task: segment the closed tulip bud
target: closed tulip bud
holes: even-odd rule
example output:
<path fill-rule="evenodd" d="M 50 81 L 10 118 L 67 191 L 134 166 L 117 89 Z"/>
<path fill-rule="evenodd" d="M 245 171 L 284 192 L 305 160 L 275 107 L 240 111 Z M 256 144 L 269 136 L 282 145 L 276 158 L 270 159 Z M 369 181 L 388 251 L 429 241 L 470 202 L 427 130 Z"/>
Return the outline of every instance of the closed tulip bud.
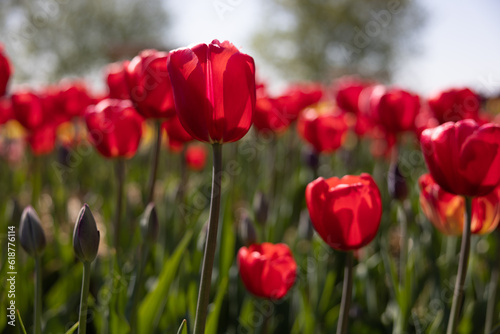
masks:
<path fill-rule="evenodd" d="M 244 244 L 248 246 L 252 244 L 257 242 L 257 237 L 255 229 L 253 224 L 249 216 L 245 214 L 244 214 L 240 217 L 238 227 L 238 232 L 239 236 Z"/>
<path fill-rule="evenodd" d="M 159 228 L 158 218 L 154 203 L 149 203 L 140 222 L 141 232 L 143 239 L 147 242 L 154 243 L 157 239 Z"/>
<path fill-rule="evenodd" d="M 390 165 L 388 176 L 388 188 L 390 196 L 394 199 L 402 201 L 405 200 L 408 194 L 408 189 L 405 177 L 401 173 L 399 168 L 399 164 L 397 162 Z"/>
<path fill-rule="evenodd" d="M 97 228 L 95 220 L 88 205 L 84 204 L 78 216 L 75 226 L 73 236 L 73 246 L 76 256 L 83 262 L 92 262 L 96 258 L 99 246 L 100 237 L 100 233 Z"/>
<path fill-rule="evenodd" d="M 256 222 L 263 225 L 267 222 L 269 207 L 269 203 L 265 195 L 261 192 L 257 192 L 254 198 L 253 205 L 255 216 Z"/>
<path fill-rule="evenodd" d="M 35 211 L 31 206 L 26 207 L 22 214 L 20 224 L 20 231 L 19 235 L 21 244 L 24 250 L 30 255 L 34 257 L 40 256 L 43 252 L 46 245 L 46 241 L 44 232 L 41 226 L 40 220 Z"/>

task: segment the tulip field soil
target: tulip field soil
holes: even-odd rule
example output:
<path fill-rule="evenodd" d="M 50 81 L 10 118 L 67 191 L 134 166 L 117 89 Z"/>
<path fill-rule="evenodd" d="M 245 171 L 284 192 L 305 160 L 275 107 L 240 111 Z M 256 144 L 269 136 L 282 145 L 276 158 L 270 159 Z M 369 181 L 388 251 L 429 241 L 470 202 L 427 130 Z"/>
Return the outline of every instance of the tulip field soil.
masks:
<path fill-rule="evenodd" d="M 193 327 L 210 200 L 211 180 L 211 153 L 202 171 L 183 170 L 182 153 L 172 153 L 164 144 L 161 149 L 155 197 L 159 226 L 156 243 L 149 244 L 150 255 L 143 259 L 138 252 L 141 242 L 139 222 L 145 207 L 153 141 L 151 133 L 152 122 L 149 126 L 137 155 L 125 162 L 125 192 L 118 251 L 113 248 L 112 224 L 116 205 L 116 160 L 102 158 L 86 141 L 68 147 L 58 146 L 51 154 L 34 157 L 27 151 L 19 161 L 0 160 L 0 235 L 7 235 L 8 226 L 18 226 L 22 209 L 31 204 L 39 215 L 48 243 L 42 257 L 42 320 L 44 333 L 64 333 L 77 322 L 83 266 L 73 253 L 72 232 L 80 208 L 86 202 L 92 210 L 101 238 L 97 259 L 92 263 L 87 333 L 128 333 L 131 302 L 131 287 L 135 283 L 137 263 L 143 264 L 144 271 L 139 286 L 138 333 L 176 333 L 183 319 L 187 320 L 189 333 Z M 314 231 L 310 223 L 304 195 L 306 187 L 315 177 L 305 158 L 310 148 L 301 141 L 294 125 L 281 135 L 264 137 L 252 129 L 240 142 L 223 145 L 221 216 L 206 329 L 206 333 L 333 333 L 338 322 L 346 253 L 332 250 Z M 399 149 L 399 168 L 408 185 L 408 198 L 402 202 L 391 199 L 387 189 L 389 162 L 386 158 L 374 158 L 370 152 L 370 142 L 360 139 L 342 147 L 334 153 L 320 155 L 317 174 L 325 178 L 350 174 L 370 173 L 380 189 L 383 208 L 380 228 L 374 240 L 365 247 L 354 252 L 354 273 L 352 302 L 349 312 L 349 333 L 399 333 L 397 327 L 403 325 L 408 333 L 444 333 L 449 318 L 461 238 L 442 235 L 424 216 L 419 205 L 418 177 L 427 171 L 417 140 L 407 137 Z M 297 264 L 296 281 L 284 298 L 277 300 L 255 297 L 246 290 L 240 277 L 237 262 L 238 249 L 247 245 L 249 234 L 240 233 L 243 219 L 254 227 L 254 241 L 287 244 Z M 458 333 L 483 333 L 487 303 L 494 292 L 498 277 L 498 235 L 497 231 L 485 236 L 473 235 L 465 296 Z M 17 241 L 15 303 L 28 333 L 33 331 L 34 262 Z M 2 238 L 2 287 L 0 294 L 2 305 L 6 305 L 7 245 Z M 408 251 L 405 263 L 400 265 L 400 240 L 402 221 L 407 225 Z M 4 312 L 0 312 L 0 332 L 17 334 L 19 327 L 8 326 Z M 266 216 L 259 207 L 262 194 L 270 205 Z M 495 304 L 494 325 L 498 320 L 498 298 Z M 406 277 L 404 285 L 400 283 L 400 277 Z M 184 196 L 178 196 L 181 185 Z"/>

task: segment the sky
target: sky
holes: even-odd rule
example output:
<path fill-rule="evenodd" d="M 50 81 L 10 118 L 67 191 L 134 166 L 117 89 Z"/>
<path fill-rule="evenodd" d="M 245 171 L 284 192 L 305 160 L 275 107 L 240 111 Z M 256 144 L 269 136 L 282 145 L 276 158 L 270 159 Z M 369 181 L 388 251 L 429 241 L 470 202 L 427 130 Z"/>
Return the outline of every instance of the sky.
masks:
<path fill-rule="evenodd" d="M 500 21 L 498 17 L 500 10 L 500 0 L 414 0 L 420 2 L 427 16 L 426 24 L 421 30 L 416 39 L 419 50 L 401 61 L 395 73 L 393 84 L 427 96 L 440 90 L 453 87 L 470 87 L 488 95 L 500 93 Z M 203 42 L 207 43 L 214 39 L 229 40 L 244 52 L 254 56 L 258 68 L 274 80 L 280 81 L 278 75 L 261 60 L 251 46 L 251 36 L 262 24 L 262 5 L 266 1 L 246 0 L 186 0 L 168 2 L 172 20 L 171 38 L 176 45 L 186 45 Z"/>

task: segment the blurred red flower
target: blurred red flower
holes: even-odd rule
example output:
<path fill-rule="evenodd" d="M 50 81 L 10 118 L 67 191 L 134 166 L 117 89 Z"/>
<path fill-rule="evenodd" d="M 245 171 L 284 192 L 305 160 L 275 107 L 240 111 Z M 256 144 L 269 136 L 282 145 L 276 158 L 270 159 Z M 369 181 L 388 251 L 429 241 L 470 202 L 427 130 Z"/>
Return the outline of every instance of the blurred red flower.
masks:
<path fill-rule="evenodd" d="M 309 183 L 306 189 L 306 201 L 312 223 L 315 229 L 324 241 L 331 247 L 335 249 L 345 251 L 358 249 L 365 246 L 372 241 L 378 230 L 382 213 L 382 208 L 380 191 L 373 179 L 369 174 L 364 173 L 359 176 L 347 175 L 341 178 L 333 177 L 325 180 L 321 177 Z"/>
<path fill-rule="evenodd" d="M 500 182 L 500 126 L 490 123 L 479 126 L 474 120 L 468 119 L 455 123 L 449 122 L 434 128 L 425 130 L 421 136 L 421 146 L 429 171 L 433 178 L 445 191 L 458 195 L 473 196 L 484 196 L 497 187 Z"/>
<path fill-rule="evenodd" d="M 370 97 L 370 108 L 373 120 L 383 128 L 387 132 L 396 135 L 406 131 L 414 130 L 415 126 L 415 119 L 420 110 L 420 99 L 418 95 L 415 95 L 398 88 L 388 88 L 378 84 L 372 91 Z"/>
<path fill-rule="evenodd" d="M 179 152 L 182 148 L 184 144 L 195 139 L 184 129 L 177 116 L 176 115 L 171 118 L 163 122 L 162 125 L 163 130 L 167 133 L 168 140 L 168 144 L 170 149 L 175 152 Z"/>
<path fill-rule="evenodd" d="M 296 279 L 297 271 L 297 265 L 288 246 L 284 244 L 273 244 L 268 242 L 260 244 L 253 244 L 248 247 L 242 247 L 238 252 L 237 258 L 240 275 L 243 282 L 247 290 L 256 296 L 266 298 L 277 300 L 283 298 L 294 284 Z"/>
<path fill-rule="evenodd" d="M 253 124 L 258 131 L 262 133 L 279 133 L 287 129 L 291 121 L 296 118 L 296 116 L 286 115 L 286 105 L 283 105 L 283 99 L 276 99 L 269 96 L 264 86 L 262 86 L 257 89 L 257 97 L 255 109 L 253 117 Z"/>
<path fill-rule="evenodd" d="M 129 100 L 105 99 L 95 105 L 90 106 L 85 114 L 85 118 L 90 137 L 91 142 L 102 155 L 108 158 L 131 158 L 136 152 L 139 145 L 142 134 L 143 126 L 143 119 L 137 112 Z"/>
<path fill-rule="evenodd" d="M 45 120 L 44 113 L 41 100 L 39 96 L 35 93 L 31 91 L 22 89 L 15 92 L 11 95 L 12 106 L 14 117 L 23 127 L 30 131 L 34 130 L 39 127 L 43 124 Z"/>
<path fill-rule="evenodd" d="M 79 81 L 71 82 L 63 81 L 58 88 L 60 88 L 59 99 L 64 114 L 69 118 L 83 116 L 87 108 L 92 102 L 91 98 L 84 83 Z"/>
<path fill-rule="evenodd" d="M 221 42 L 215 40 L 208 44 L 199 44 L 190 48 L 184 48 L 172 51 L 168 63 L 168 67 L 173 89 L 177 114 L 185 130 L 198 140 L 211 143 L 224 143 L 237 141 L 247 133 L 251 125 L 256 100 L 255 69 L 253 58 L 240 52 L 234 45 L 227 41 Z"/>
<path fill-rule="evenodd" d="M 361 92 L 367 87 L 372 85 L 354 77 L 343 77 L 335 82 L 333 89 L 335 97 L 336 102 L 339 108 L 346 112 L 350 112 L 356 115 L 360 114 L 359 103 L 359 99 Z"/>
<path fill-rule="evenodd" d="M 132 59 L 126 66 L 126 79 L 131 99 L 135 105 L 138 112 L 145 118 L 171 118 L 175 113 L 175 109 L 172 91 L 171 83 L 167 69 L 168 53 L 155 50 L 144 50 L 137 56 Z"/>
<path fill-rule="evenodd" d="M 3 47 L 0 43 L 0 97 L 4 95 L 5 95 L 9 79 L 12 73 L 12 69 L 9 61 L 3 50 Z"/>
<path fill-rule="evenodd" d="M 122 62 L 112 63 L 107 66 L 105 70 L 106 81 L 109 91 L 108 98 L 117 99 L 130 99 L 130 94 L 129 89 L 126 78 L 126 68 L 128 67 L 129 61 L 124 61 Z"/>
<path fill-rule="evenodd" d="M 55 146 L 56 140 L 56 126 L 52 124 L 48 124 L 34 130 L 30 132 L 26 138 L 34 155 L 38 156 L 48 154 L 52 152 Z"/>
<path fill-rule="evenodd" d="M 186 150 L 186 154 L 185 157 L 187 166 L 191 169 L 197 171 L 202 171 L 205 166 L 208 154 L 206 146 L 196 145 L 189 145 Z"/>
<path fill-rule="evenodd" d="M 455 122 L 466 119 L 473 119 L 477 121 L 478 115 L 480 108 L 480 100 L 478 95 L 468 88 L 464 88 L 460 89 L 450 89 L 436 94 L 428 99 L 428 104 L 434 115 L 440 124 L 451 121 L 451 122 Z"/>
<path fill-rule="evenodd" d="M 13 118 L 13 114 L 12 103 L 10 99 L 11 98 L 4 97 L 0 97 L 0 125 L 4 124 L 5 123 Z"/>
<path fill-rule="evenodd" d="M 461 235 L 463 230 L 465 207 L 465 201 L 464 197 L 446 192 L 433 180 L 431 174 L 424 174 L 419 178 L 420 196 L 420 203 L 423 211 L 426 216 L 437 229 L 444 234 L 449 235 Z M 472 213 L 471 232 L 474 234 L 484 234 L 492 232 L 498 225 L 500 221 L 500 187 L 497 187 L 495 190 L 483 197 L 477 197 L 472 200 Z"/>
<path fill-rule="evenodd" d="M 340 147 L 343 143 L 344 138 L 348 128 L 346 121 L 345 114 L 339 111 L 331 110 L 324 112 L 318 108 L 307 108 L 301 115 L 298 121 L 297 129 L 302 138 L 314 147 L 317 153 L 328 153 L 334 151 Z"/>

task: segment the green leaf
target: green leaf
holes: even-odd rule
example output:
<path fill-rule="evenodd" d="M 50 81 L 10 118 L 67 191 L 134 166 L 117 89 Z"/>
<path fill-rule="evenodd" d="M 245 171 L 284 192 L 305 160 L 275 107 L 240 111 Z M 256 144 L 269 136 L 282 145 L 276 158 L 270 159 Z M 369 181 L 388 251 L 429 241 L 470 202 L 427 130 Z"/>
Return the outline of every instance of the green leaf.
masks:
<path fill-rule="evenodd" d="M 232 265 L 234 259 L 236 238 L 233 227 L 233 223 L 232 204 L 229 196 L 226 197 L 228 198 L 225 202 L 224 218 L 222 220 L 222 229 L 219 254 L 220 258 L 220 278 L 227 276 Z"/>
<path fill-rule="evenodd" d="M 27 334 L 26 330 L 21 317 L 19 310 L 17 308 L 16 312 L 17 311 L 18 316 L 21 327 L 22 330 L 24 334 Z"/>
<path fill-rule="evenodd" d="M 192 236 L 192 232 L 188 231 L 183 238 L 170 258 L 165 261 L 162 272 L 160 274 L 156 287 L 151 291 L 147 295 L 139 307 L 139 325 L 138 323 L 139 333 L 152 333 L 160 317 L 165 304 L 167 294 L 170 286 L 176 275 L 177 270 L 180 264 L 182 256 L 190 241 Z"/>
<path fill-rule="evenodd" d="M 228 277 L 224 277 L 221 281 L 220 286 L 219 284 L 218 290 L 214 304 L 214 306 L 211 312 L 208 316 L 206 331 L 207 334 L 217 334 L 218 322 L 221 309 L 222 305 L 228 286 Z"/>
<path fill-rule="evenodd" d="M 65 334 L 70 334 L 74 333 L 74 331 L 78 328 L 79 324 L 79 322 L 75 323 L 68 331 L 67 330 Z"/>
<path fill-rule="evenodd" d="M 186 319 L 184 319 L 181 324 L 178 330 L 177 334 L 188 334 L 187 329 L 186 323 Z"/>

